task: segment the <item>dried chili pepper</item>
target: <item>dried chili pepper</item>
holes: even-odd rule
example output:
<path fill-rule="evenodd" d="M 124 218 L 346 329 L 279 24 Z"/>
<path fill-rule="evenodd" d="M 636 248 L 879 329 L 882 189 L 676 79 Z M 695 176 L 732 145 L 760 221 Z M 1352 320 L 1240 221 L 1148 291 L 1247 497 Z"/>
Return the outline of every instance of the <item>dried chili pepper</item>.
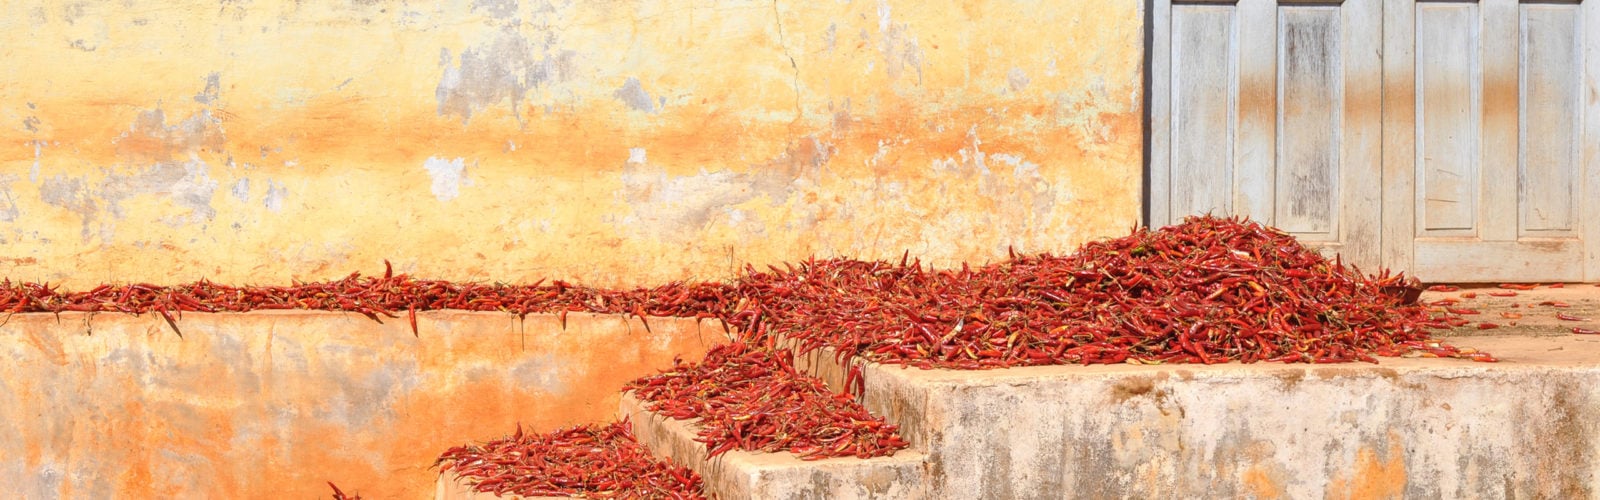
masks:
<path fill-rule="evenodd" d="M 647 498 L 703 498 L 701 477 L 691 470 L 654 459 L 633 437 L 630 424 L 624 421 L 602 426 L 586 425 L 566 428 L 543 434 L 524 434 L 520 424 L 513 435 L 484 443 L 458 446 L 446 450 L 433 465 L 443 472 L 453 472 L 474 490 L 497 495 Z"/>

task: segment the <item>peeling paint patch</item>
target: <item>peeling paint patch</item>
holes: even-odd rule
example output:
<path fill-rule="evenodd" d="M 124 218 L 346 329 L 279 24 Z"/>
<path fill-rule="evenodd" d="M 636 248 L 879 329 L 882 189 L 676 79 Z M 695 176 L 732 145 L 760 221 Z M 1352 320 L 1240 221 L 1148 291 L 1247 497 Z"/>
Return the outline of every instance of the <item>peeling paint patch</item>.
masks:
<path fill-rule="evenodd" d="M 272 212 L 281 212 L 284 207 L 284 202 L 288 192 L 286 188 L 283 184 L 273 180 L 268 180 L 268 187 L 263 202 L 265 207 Z"/>
<path fill-rule="evenodd" d="M 741 222 L 745 215 L 734 206 L 765 196 L 774 204 L 782 203 L 795 191 L 794 187 L 797 182 L 808 179 L 814 183 L 834 152 L 833 146 L 815 137 L 809 137 L 798 142 L 766 164 L 753 166 L 748 172 L 716 171 L 684 176 L 671 176 L 661 167 L 647 164 L 643 148 L 629 149 L 629 159 L 624 168 L 620 196 L 632 209 L 632 214 L 623 220 L 626 226 L 648 231 L 657 237 L 675 235 L 688 238 L 722 216 L 732 223 Z"/>
<path fill-rule="evenodd" d="M 465 179 L 465 165 L 464 158 L 456 158 L 452 160 L 430 156 L 424 163 L 423 167 L 428 173 L 432 181 L 431 186 L 431 192 L 440 202 L 447 202 L 459 196 L 460 188 Z"/>
<path fill-rule="evenodd" d="M 204 88 L 200 93 L 196 94 L 193 98 L 197 103 L 209 105 L 215 104 L 220 96 L 220 73 L 216 72 L 211 72 L 206 79 L 206 84 Z"/>
<path fill-rule="evenodd" d="M 530 90 L 548 84 L 567 81 L 574 72 L 575 51 L 558 48 L 556 34 L 547 30 L 537 30 L 535 38 L 540 42 L 533 42 L 511 27 L 503 28 L 492 40 L 461 52 L 456 66 L 448 66 L 451 59 L 447 48 L 442 51 L 441 58 L 446 66 L 436 88 L 437 112 L 440 116 L 460 116 L 465 124 L 477 111 L 508 101 L 514 114 L 521 120 L 521 104 Z"/>
<path fill-rule="evenodd" d="M 35 183 L 39 182 L 41 170 L 42 145 L 41 141 L 31 141 L 34 148 L 34 159 L 29 174 L 29 181 Z"/>
<path fill-rule="evenodd" d="M 20 215 L 20 211 L 16 201 L 16 197 L 11 189 L 10 185 L 20 179 L 16 176 L 11 174 L 0 174 L 0 222 L 14 222 Z"/>
<path fill-rule="evenodd" d="M 888 0 L 880 0 L 877 11 L 879 30 L 882 36 L 881 50 L 886 64 L 885 69 L 890 79 L 896 79 L 908 68 L 915 71 L 919 86 L 922 80 L 923 53 L 919 45 L 917 37 L 912 33 L 908 24 L 894 22 L 891 15 L 891 10 Z"/>
<path fill-rule="evenodd" d="M 1012 92 L 1016 92 L 1024 90 L 1029 85 L 1030 81 L 1025 72 L 1021 68 L 1013 67 L 1008 71 L 1007 78 L 1008 86 Z"/>
<path fill-rule="evenodd" d="M 240 201 L 247 201 L 249 197 L 249 178 L 240 178 L 234 185 L 231 191 L 235 198 Z"/>
<path fill-rule="evenodd" d="M 90 224 L 98 211 L 98 206 L 89 191 L 88 184 L 82 177 L 69 177 L 60 174 L 45 180 L 40 186 L 41 199 L 47 204 L 60 207 L 79 215 L 82 222 L 82 229 L 81 234 L 84 241 L 91 240 Z"/>
<path fill-rule="evenodd" d="M 632 109 L 654 114 L 657 110 L 656 105 L 651 96 L 643 87 L 640 81 L 634 77 L 629 77 L 622 86 L 613 93 L 614 97 L 627 105 Z"/>
<path fill-rule="evenodd" d="M 162 196 L 187 212 L 167 218 L 167 222 L 174 225 L 203 222 L 214 218 L 217 212 L 211 205 L 212 197 L 219 184 L 208 176 L 208 166 L 197 158 L 182 163 L 159 162 L 147 169 L 131 174 L 111 173 L 97 183 L 92 183 L 85 177 L 69 177 L 58 175 L 43 182 L 40 187 L 41 198 L 45 203 L 63 208 L 78 215 L 82 221 L 82 238 L 86 241 L 92 240 L 91 227 L 95 221 L 101 222 L 99 233 L 103 242 L 110 242 L 113 226 L 107 221 L 99 219 L 102 214 L 109 214 L 116 218 L 124 217 L 121 202 L 143 195 Z"/>
<path fill-rule="evenodd" d="M 499 19 L 509 18 L 516 13 L 518 6 L 517 0 L 474 0 L 472 4 L 472 10 L 477 11 L 481 10 L 492 17 Z"/>
<path fill-rule="evenodd" d="M 220 120 L 211 114 L 210 109 L 204 109 L 175 124 L 167 125 L 165 112 L 160 107 L 139 112 L 128 130 L 114 140 L 119 156 L 136 163 L 167 161 L 178 155 L 204 150 L 219 151 L 224 147 L 225 141 Z"/>

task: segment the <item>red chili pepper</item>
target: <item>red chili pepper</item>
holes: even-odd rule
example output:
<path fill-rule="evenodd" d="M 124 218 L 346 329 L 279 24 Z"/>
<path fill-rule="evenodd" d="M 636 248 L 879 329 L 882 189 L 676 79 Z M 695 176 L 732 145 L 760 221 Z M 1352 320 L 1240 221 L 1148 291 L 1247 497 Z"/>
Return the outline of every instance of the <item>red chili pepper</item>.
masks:
<path fill-rule="evenodd" d="M 1597 330 L 1579 327 L 1574 327 L 1571 331 L 1575 334 L 1590 334 L 1588 335 L 1596 334 L 1600 334 L 1600 330 Z"/>
<path fill-rule="evenodd" d="M 1462 293 L 1460 296 L 1463 298 L 1471 299 L 1472 298 L 1476 298 L 1477 294 L 1473 292 L 1468 292 L 1466 293 Z"/>
<path fill-rule="evenodd" d="M 1482 322 L 1477 325 L 1477 329 L 1482 330 L 1495 329 L 1499 327 L 1498 324 L 1486 322 Z"/>
<path fill-rule="evenodd" d="M 1480 311 L 1474 309 L 1460 308 L 1446 308 L 1447 311 L 1454 314 L 1463 315 L 1475 315 L 1480 314 Z"/>
<path fill-rule="evenodd" d="M 1565 321 L 1588 321 L 1587 319 L 1563 313 L 1557 313 L 1556 316 L 1557 319 Z"/>
<path fill-rule="evenodd" d="M 1460 290 L 1460 288 L 1456 286 L 1450 285 L 1434 285 L 1427 288 L 1426 291 L 1439 292 L 1452 292 Z"/>

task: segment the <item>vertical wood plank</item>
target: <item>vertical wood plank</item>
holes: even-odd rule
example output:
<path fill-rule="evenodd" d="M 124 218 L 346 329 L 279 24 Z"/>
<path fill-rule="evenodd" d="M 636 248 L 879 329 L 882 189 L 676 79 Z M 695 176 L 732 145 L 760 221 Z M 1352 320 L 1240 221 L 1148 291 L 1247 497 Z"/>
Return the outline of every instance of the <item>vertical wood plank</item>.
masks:
<path fill-rule="evenodd" d="M 1480 168 L 1479 161 L 1480 86 L 1478 52 L 1478 5 L 1473 3 L 1418 3 L 1416 17 L 1416 80 L 1418 107 L 1416 144 L 1417 194 L 1419 236 L 1473 235 L 1476 228 Z"/>
<path fill-rule="evenodd" d="M 1148 92 L 1150 99 L 1150 153 L 1149 222 L 1150 227 L 1160 227 L 1172 223 L 1170 174 L 1171 164 L 1170 140 L 1172 128 L 1170 118 L 1171 109 L 1170 90 L 1173 80 L 1171 74 L 1171 0 L 1154 0 L 1152 7 L 1152 46 L 1149 81 L 1154 88 Z"/>
<path fill-rule="evenodd" d="M 1279 10 L 1278 71 L 1278 89 L 1284 100 L 1278 108 L 1279 142 L 1277 159 L 1276 222 L 1278 227 L 1312 241 L 1338 241 L 1335 211 L 1339 193 L 1341 140 L 1344 104 L 1341 6 L 1312 5 L 1308 6 L 1284 6 Z"/>
<path fill-rule="evenodd" d="M 1382 183 L 1383 103 L 1383 0 L 1350 0 L 1344 3 L 1342 29 L 1344 115 L 1340 143 L 1341 149 L 1340 182 L 1337 212 L 1340 237 L 1346 243 L 1341 250 L 1345 260 L 1367 271 L 1375 271 L 1384 264 L 1380 253 L 1383 247 L 1384 187 Z"/>
<path fill-rule="evenodd" d="M 1584 74 L 1579 27 L 1582 20 L 1579 5 L 1526 4 L 1521 6 L 1520 95 L 1521 124 L 1518 166 L 1519 186 L 1519 236 L 1555 237 L 1572 235 L 1575 226 L 1580 180 L 1578 176 L 1581 159 L 1579 139 L 1583 132 L 1580 117 L 1584 109 L 1581 96 Z"/>
<path fill-rule="evenodd" d="M 1582 92 L 1584 102 L 1582 152 L 1584 188 L 1580 200 L 1586 267 L 1585 276 L 1587 281 L 1600 281 L 1600 2 L 1590 0 L 1581 4 L 1583 63 L 1584 70 Z"/>
<path fill-rule="evenodd" d="M 1520 16 L 1518 0 L 1481 0 L 1481 37 L 1475 40 L 1473 48 L 1481 51 L 1481 133 L 1482 149 L 1478 183 L 1474 187 L 1481 196 L 1476 213 L 1480 238 L 1489 241 L 1513 241 L 1517 239 L 1518 189 L 1517 167 L 1519 123 L 1519 50 L 1518 21 Z"/>
<path fill-rule="evenodd" d="M 1173 216 L 1212 212 L 1225 215 L 1231 211 L 1237 78 L 1237 38 L 1236 7 L 1231 5 L 1182 4 L 1173 6 L 1171 14 L 1173 28 L 1171 98 L 1172 120 L 1171 136 L 1172 162 L 1171 170 L 1172 208 Z"/>
<path fill-rule="evenodd" d="M 1386 267 L 1408 271 L 1413 269 L 1414 243 L 1417 227 L 1415 188 L 1417 170 L 1415 141 L 1417 112 L 1416 97 L 1415 7 L 1412 0 L 1385 0 L 1383 11 L 1382 50 L 1382 176 L 1382 264 Z"/>
<path fill-rule="evenodd" d="M 1275 111 L 1278 107 L 1277 64 L 1278 35 L 1277 26 L 1278 8 L 1274 0 L 1241 0 L 1238 6 L 1241 28 L 1238 32 L 1239 41 L 1238 126 L 1235 145 L 1236 152 L 1233 203 L 1233 214 L 1247 215 L 1265 224 L 1278 224 L 1275 214 L 1278 125 Z"/>

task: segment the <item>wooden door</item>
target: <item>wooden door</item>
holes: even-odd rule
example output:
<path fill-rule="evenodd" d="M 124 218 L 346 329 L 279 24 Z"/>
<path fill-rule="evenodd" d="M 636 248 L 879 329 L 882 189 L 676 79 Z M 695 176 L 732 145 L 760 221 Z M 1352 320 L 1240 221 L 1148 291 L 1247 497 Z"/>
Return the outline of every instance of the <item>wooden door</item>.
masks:
<path fill-rule="evenodd" d="M 1531 2 L 1514 0 L 1448 1 L 1389 0 L 1385 9 L 1384 72 L 1384 264 L 1409 270 L 1427 281 L 1575 281 L 1600 279 L 1600 69 L 1600 0 Z"/>
<path fill-rule="evenodd" d="M 1267 0 L 1155 0 L 1152 15 L 1149 225 L 1158 226 L 1179 222 L 1184 215 L 1206 213 L 1245 215 L 1286 230 L 1305 242 L 1371 271 L 1378 265 L 1381 247 L 1381 47 L 1383 19 L 1380 0 L 1309 1 Z"/>

